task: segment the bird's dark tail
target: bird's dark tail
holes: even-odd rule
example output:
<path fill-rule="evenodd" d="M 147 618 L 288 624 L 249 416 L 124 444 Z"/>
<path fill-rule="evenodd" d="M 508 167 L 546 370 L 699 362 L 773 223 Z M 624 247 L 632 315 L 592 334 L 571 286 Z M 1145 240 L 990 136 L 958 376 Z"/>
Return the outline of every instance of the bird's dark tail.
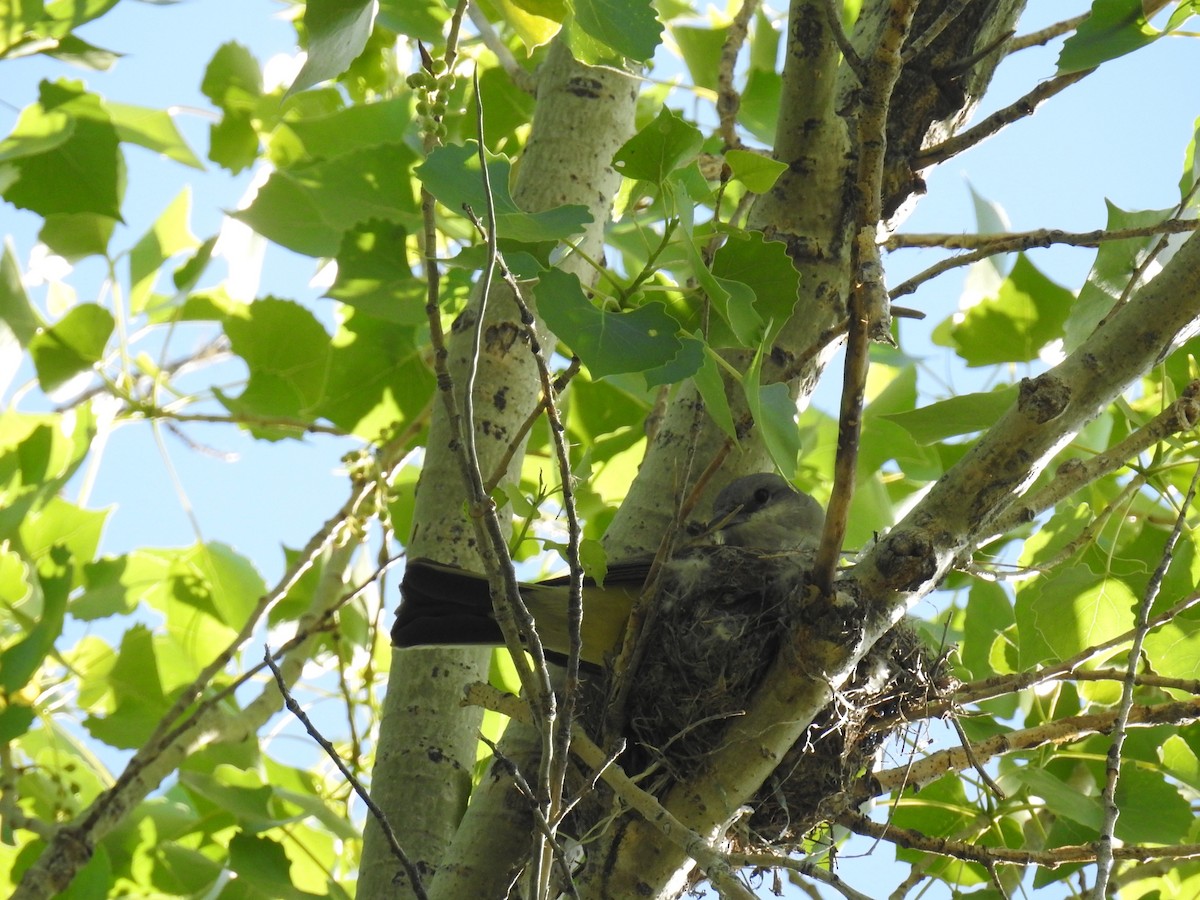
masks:
<path fill-rule="evenodd" d="M 492 604 L 487 580 L 482 576 L 426 559 L 413 559 L 408 562 L 401 585 L 402 602 L 391 632 L 392 642 L 398 647 L 485 645 L 503 645 L 501 630 L 492 615 Z"/>

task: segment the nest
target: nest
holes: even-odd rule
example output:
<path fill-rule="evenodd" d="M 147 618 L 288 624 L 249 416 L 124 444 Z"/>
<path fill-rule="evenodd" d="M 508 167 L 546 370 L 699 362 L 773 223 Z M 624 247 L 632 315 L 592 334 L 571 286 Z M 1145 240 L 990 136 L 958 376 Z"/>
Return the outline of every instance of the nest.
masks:
<path fill-rule="evenodd" d="M 799 619 L 820 640 L 845 643 L 858 625 L 818 600 L 810 589 L 811 551 L 776 554 L 723 546 L 697 549 L 666 566 L 660 586 L 657 614 L 643 635 L 648 648 L 634 678 L 627 708 L 627 730 L 631 748 L 622 762 L 628 771 L 644 775 L 643 785 L 655 793 L 694 774 L 720 744 L 731 719 L 742 713 L 774 658 L 783 637 Z M 855 783 L 871 776 L 876 752 L 891 732 L 874 727 L 881 719 L 892 716 L 906 700 L 928 697 L 938 677 L 930 672 L 939 668 L 912 628 L 902 623 L 880 640 L 858 666 L 853 677 L 789 752 L 755 799 L 742 843 L 747 848 L 793 849 L 823 820 L 822 805 L 851 791 Z"/>

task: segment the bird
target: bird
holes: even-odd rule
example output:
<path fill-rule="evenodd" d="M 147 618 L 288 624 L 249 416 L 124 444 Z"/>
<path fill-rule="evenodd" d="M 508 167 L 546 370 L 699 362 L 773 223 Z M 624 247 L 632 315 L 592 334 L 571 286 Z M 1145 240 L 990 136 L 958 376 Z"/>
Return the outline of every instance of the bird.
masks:
<path fill-rule="evenodd" d="M 825 514 L 819 503 L 775 473 L 761 473 L 733 479 L 715 498 L 707 535 L 709 546 L 685 549 L 667 564 L 663 573 L 671 602 L 685 601 L 692 592 L 722 590 L 721 569 L 728 569 L 732 553 L 735 565 L 757 566 L 768 555 L 777 560 L 791 553 L 801 562 L 785 564 L 785 573 L 809 563 L 819 541 Z M 486 645 L 503 646 L 503 636 L 493 613 L 489 583 L 485 576 L 425 558 L 409 560 L 401 585 L 402 602 L 390 636 L 396 648 Z M 633 603 L 642 592 L 653 558 L 649 556 L 610 564 L 601 586 L 589 578 L 584 579 L 581 661 L 600 667 L 621 641 Z M 534 620 L 539 638 L 550 657 L 564 658 L 569 650 L 568 620 L 570 577 L 564 576 L 519 586 L 522 597 Z"/>

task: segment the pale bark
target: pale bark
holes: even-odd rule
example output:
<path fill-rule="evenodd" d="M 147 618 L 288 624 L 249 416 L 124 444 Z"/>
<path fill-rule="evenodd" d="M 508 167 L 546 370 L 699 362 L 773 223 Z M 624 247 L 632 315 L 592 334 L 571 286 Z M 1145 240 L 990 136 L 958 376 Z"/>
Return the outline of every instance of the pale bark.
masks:
<path fill-rule="evenodd" d="M 510 871 L 530 848 L 530 826 L 523 802 L 514 800 L 510 783 L 485 782 L 473 799 L 470 820 L 459 835 L 476 751 L 480 711 L 460 708 L 461 688 L 470 681 L 486 680 L 488 651 L 412 650 L 394 653 L 371 788 L 406 850 L 429 876 L 427 887 L 435 897 L 503 897 Z M 593 219 L 579 246 L 593 259 L 602 256 L 602 235 L 620 179 L 610 166 L 613 154 L 631 134 L 637 81 L 615 70 L 590 68 L 573 60 L 561 41 L 555 42 L 538 74 L 538 97 L 532 132 L 519 166 L 512 196 L 524 209 L 534 212 L 566 204 L 586 205 Z M 498 281 L 489 303 L 477 379 L 475 431 L 483 477 L 488 478 L 540 396 L 538 377 L 512 297 Z M 465 491 L 443 408 L 436 405 L 417 496 L 412 539 L 405 545 L 411 556 L 426 556 L 480 570 L 474 535 L 464 510 Z M 404 895 L 403 874 L 372 823 L 368 823 L 358 896 L 371 898 Z M 459 386 L 467 364 L 474 313 L 467 312 L 449 335 L 449 367 Z M 561 266 L 589 282 L 595 275 L 580 257 L 569 257 Z M 509 480 L 520 470 L 520 452 L 510 465 Z M 553 347 L 543 332 L 542 347 Z M 457 849 L 446 856 L 452 839 Z"/>

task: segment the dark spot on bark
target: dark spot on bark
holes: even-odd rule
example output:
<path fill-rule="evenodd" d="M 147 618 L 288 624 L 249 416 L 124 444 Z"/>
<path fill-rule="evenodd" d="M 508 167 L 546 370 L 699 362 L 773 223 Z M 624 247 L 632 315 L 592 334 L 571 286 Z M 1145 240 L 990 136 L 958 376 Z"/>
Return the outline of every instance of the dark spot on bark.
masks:
<path fill-rule="evenodd" d="M 445 761 L 445 757 L 441 748 L 433 747 L 427 748 L 427 756 L 429 760 L 435 763 L 441 763 Z"/>
<path fill-rule="evenodd" d="M 570 93 L 581 98 L 594 99 L 599 99 L 603 86 L 602 82 L 597 79 L 584 77 L 574 77 L 569 80 L 566 86 L 566 90 Z"/>
<path fill-rule="evenodd" d="M 1020 382 L 1018 404 L 1018 411 L 1038 424 L 1043 424 L 1056 418 L 1063 413 L 1071 399 L 1070 389 L 1060 380 L 1049 372 L 1032 379 L 1026 378 Z"/>
<path fill-rule="evenodd" d="M 484 336 L 484 347 L 488 353 L 500 356 L 506 355 L 520 338 L 521 331 L 513 322 L 501 322 L 485 329 Z"/>
<path fill-rule="evenodd" d="M 507 387 L 502 387 L 493 394 L 493 402 L 494 408 L 498 411 L 503 411 L 507 405 L 507 400 L 506 396 L 507 392 Z"/>
<path fill-rule="evenodd" d="M 902 531 L 887 535 L 877 559 L 877 569 L 896 590 L 914 590 L 933 577 L 937 567 L 932 543 L 922 532 Z"/>

